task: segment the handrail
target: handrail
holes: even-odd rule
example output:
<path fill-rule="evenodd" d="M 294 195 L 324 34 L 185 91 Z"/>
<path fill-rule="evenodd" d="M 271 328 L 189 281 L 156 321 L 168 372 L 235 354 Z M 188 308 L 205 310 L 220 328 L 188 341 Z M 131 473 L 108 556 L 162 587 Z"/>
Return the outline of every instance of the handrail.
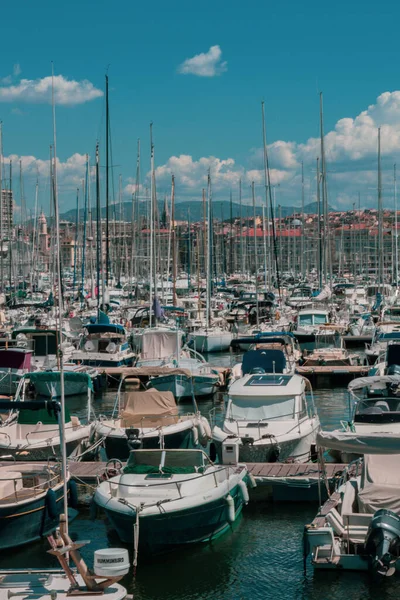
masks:
<path fill-rule="evenodd" d="M 216 478 L 216 474 L 224 471 L 227 475 L 226 479 L 229 480 L 229 474 L 230 470 L 234 471 L 234 468 L 231 466 L 223 466 L 207 473 L 202 473 L 198 474 L 197 473 L 195 477 L 191 477 L 190 480 L 183 479 L 176 481 L 169 481 L 157 483 L 148 484 L 131 484 L 112 481 L 112 479 L 108 480 L 109 488 L 110 486 L 110 495 L 111 493 L 111 485 L 132 488 L 148 488 L 166 486 L 172 483 L 177 486 L 180 484 L 186 483 L 188 481 L 192 481 L 208 476 L 214 476 L 214 480 Z M 205 467 L 206 469 L 211 467 L 214 465 L 210 465 Z M 124 474 L 123 472 L 121 476 Z"/>

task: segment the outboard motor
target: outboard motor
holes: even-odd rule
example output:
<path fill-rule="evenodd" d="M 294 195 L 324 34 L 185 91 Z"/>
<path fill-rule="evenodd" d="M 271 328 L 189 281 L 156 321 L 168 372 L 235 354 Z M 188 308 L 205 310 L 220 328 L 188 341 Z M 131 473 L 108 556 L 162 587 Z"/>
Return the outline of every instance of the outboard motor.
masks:
<path fill-rule="evenodd" d="M 400 517 L 390 510 L 384 509 L 379 509 L 373 516 L 368 530 L 365 547 L 367 554 L 371 555 L 373 571 L 380 576 L 391 576 L 395 573 L 396 567 L 396 563 L 400 555 Z"/>
<path fill-rule="evenodd" d="M 137 450 L 141 448 L 142 444 L 142 442 L 139 436 L 140 434 L 140 430 L 136 428 L 131 428 L 133 429 L 126 429 L 126 433 L 128 446 L 130 450 Z"/>

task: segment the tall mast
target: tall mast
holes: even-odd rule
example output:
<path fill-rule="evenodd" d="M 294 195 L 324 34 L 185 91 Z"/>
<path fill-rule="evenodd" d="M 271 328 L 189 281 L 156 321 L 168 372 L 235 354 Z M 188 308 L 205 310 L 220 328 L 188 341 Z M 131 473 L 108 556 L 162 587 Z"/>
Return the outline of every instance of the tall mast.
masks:
<path fill-rule="evenodd" d="M 304 280 L 305 278 L 305 246 L 304 241 L 305 243 L 305 233 L 304 228 L 305 224 L 304 205 L 304 164 L 302 160 L 302 175 L 301 173 L 302 181 L 302 185 L 301 208 L 301 264 L 301 275 Z"/>
<path fill-rule="evenodd" d="M 268 198 L 268 193 L 270 196 L 270 185 L 268 169 L 267 145 L 266 138 L 265 111 L 264 102 L 263 100 L 261 104 L 262 108 L 262 119 L 263 141 L 263 154 L 264 174 L 265 196 L 267 212 L 267 240 L 268 262 L 268 286 L 271 287 L 271 275 L 272 267 L 271 269 L 270 235 L 270 214 Z M 279 280 L 279 274 L 278 277 Z"/>
<path fill-rule="evenodd" d="M 230 192 L 230 272 L 231 276 L 234 271 L 233 256 L 233 241 L 234 243 L 233 234 L 233 215 L 232 194 L 232 189 Z"/>
<path fill-rule="evenodd" d="M 212 218 L 211 201 L 211 180 L 210 173 L 208 173 L 207 199 L 208 201 L 207 207 L 208 211 L 207 220 L 207 260 L 206 281 L 206 325 L 209 329 L 211 325 L 211 297 L 212 275 L 212 251 L 211 244 L 212 246 L 211 231 L 212 226 L 211 222 Z"/>
<path fill-rule="evenodd" d="M 270 253 L 269 219 L 271 218 L 272 226 L 272 233 L 276 275 L 276 285 L 277 286 L 279 298 L 281 294 L 280 285 L 280 276 L 277 251 L 276 236 L 274 217 L 274 212 L 272 198 L 271 186 L 268 155 L 266 137 L 265 115 L 264 110 L 264 102 L 262 102 L 263 137 L 264 155 L 264 174 L 266 193 L 270 203 L 267 202 L 267 225 L 268 241 L 267 241 L 269 253 L 268 259 L 269 261 L 269 284 L 271 284 L 271 270 L 272 272 L 271 263 L 272 263 Z"/>
<path fill-rule="evenodd" d="M 256 298 L 256 311 L 257 327 L 259 324 L 259 312 L 258 289 L 258 277 L 257 242 L 257 235 L 256 212 L 255 193 L 254 180 L 251 185 L 252 196 L 253 212 L 253 229 L 254 251 L 254 260 L 255 276 Z"/>
<path fill-rule="evenodd" d="M 153 277 L 154 275 L 153 270 L 155 265 L 153 264 L 154 244 L 154 148 L 152 134 L 152 123 L 150 123 L 150 135 L 151 157 L 151 178 L 150 201 L 150 265 L 149 298 L 150 305 L 149 310 L 149 326 L 152 327 L 152 308 L 153 286 Z M 156 287 L 153 292 L 156 296 Z"/>
<path fill-rule="evenodd" d="M 239 182 L 239 199 L 240 221 L 240 225 L 239 229 L 240 237 L 240 259 L 239 268 L 242 274 L 244 274 L 245 268 L 244 262 L 243 243 L 243 233 L 242 210 L 242 182 L 240 177 Z"/>
<path fill-rule="evenodd" d="M 76 205 L 75 228 L 75 236 L 74 253 L 74 257 L 73 280 L 73 294 L 75 295 L 76 278 L 77 268 L 77 255 L 78 239 L 79 217 L 79 188 L 77 188 L 76 199 Z"/>
<path fill-rule="evenodd" d="M 82 280 L 81 285 L 81 300 L 83 300 L 84 289 L 85 283 L 85 268 L 86 246 L 87 217 L 88 199 L 89 171 L 89 159 L 86 153 L 86 169 L 85 178 L 84 201 L 84 215 L 83 232 L 82 255 L 82 267 L 81 276 Z"/>
<path fill-rule="evenodd" d="M 96 252 L 97 274 L 97 298 L 98 312 L 100 309 L 100 272 L 101 266 L 102 244 L 102 228 L 101 217 L 100 194 L 99 162 L 99 144 L 97 141 L 96 148 L 95 166 L 96 176 L 96 238 Z M 104 272 L 103 274 L 103 280 L 104 278 Z"/>
<path fill-rule="evenodd" d="M 0 257 L 0 290 L 3 291 L 4 278 L 3 267 L 3 244 L 4 234 L 3 211 L 5 206 L 7 206 L 7 193 L 4 194 L 4 202 L 3 199 L 3 145 L 2 126 L 2 122 L 0 122 L 0 231 L 1 239 L 0 246 L 1 244 Z M 10 246 L 11 241 L 10 239 L 9 246 Z"/>
<path fill-rule="evenodd" d="M 318 268 L 319 288 L 322 289 L 322 273 L 323 251 L 322 239 L 321 224 L 321 209 L 320 186 L 320 175 L 319 158 L 317 158 L 317 209 L 318 225 L 317 229 L 318 245 Z"/>
<path fill-rule="evenodd" d="M 383 254 L 384 250 L 383 245 L 383 216 L 382 193 L 381 159 L 381 130 L 382 129 L 378 128 L 378 262 L 378 271 L 379 275 L 378 282 L 382 289 L 383 286 L 384 274 L 384 259 Z"/>
<path fill-rule="evenodd" d="M 203 216 L 203 270 L 205 275 L 207 276 L 208 269 L 208 265 L 207 236 L 207 213 L 206 196 L 206 192 L 204 188 L 202 190 Z"/>
<path fill-rule="evenodd" d="M 106 88 L 106 154 L 106 284 L 108 287 L 109 279 L 109 259 L 110 261 L 109 252 L 109 106 L 108 75 L 105 76 Z"/>
<path fill-rule="evenodd" d="M 8 210 L 8 218 L 9 224 L 8 222 L 9 236 L 9 279 L 10 293 L 12 288 L 12 211 L 10 206 Z M 12 161 L 10 158 L 9 168 L 10 194 L 10 199 L 12 196 Z"/>
<path fill-rule="evenodd" d="M 395 275 L 396 287 L 398 287 L 398 232 L 397 225 L 398 227 L 397 206 L 397 185 L 396 168 L 396 164 L 394 164 L 394 200 L 395 222 L 395 253 L 394 257 L 395 263 Z"/>
<path fill-rule="evenodd" d="M 177 269 L 176 242 L 175 217 L 175 178 L 172 174 L 171 189 L 171 217 L 172 239 L 172 272 L 173 294 L 173 306 L 177 306 L 176 287 Z"/>
<path fill-rule="evenodd" d="M 61 254 L 60 239 L 59 216 L 58 198 L 57 175 L 57 155 L 56 132 L 56 120 L 54 90 L 54 67 L 52 64 L 52 97 L 54 152 L 53 181 L 54 181 L 54 197 L 55 219 L 56 231 L 57 251 L 56 256 L 58 280 L 58 303 L 59 339 L 60 371 L 61 412 L 60 417 L 60 427 L 62 432 L 65 432 L 65 400 L 64 377 L 64 372 L 62 352 L 62 315 L 63 307 L 61 283 Z M 63 502 L 63 510 L 66 517 L 68 514 L 68 494 L 66 448 L 66 444 L 65 435 L 61 435 L 60 444 L 62 455 L 62 469 L 64 493 Z M 68 519 L 66 518 L 66 531 L 68 534 Z"/>
<path fill-rule="evenodd" d="M 321 155 L 321 184 L 322 198 L 323 220 L 323 235 L 324 239 L 323 250 L 323 263 L 325 279 L 325 283 L 327 283 L 329 273 L 329 283 L 332 287 L 332 270 L 331 249 L 329 225 L 328 206 L 327 183 L 326 165 L 324 145 L 324 135 L 323 112 L 323 95 L 320 91 L 320 133 Z"/>

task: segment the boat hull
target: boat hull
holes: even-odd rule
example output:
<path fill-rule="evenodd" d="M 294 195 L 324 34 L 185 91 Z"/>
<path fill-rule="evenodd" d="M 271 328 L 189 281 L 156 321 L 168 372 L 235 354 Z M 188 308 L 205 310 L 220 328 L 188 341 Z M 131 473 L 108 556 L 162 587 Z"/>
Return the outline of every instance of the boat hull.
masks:
<path fill-rule="evenodd" d="M 220 334 L 212 335 L 202 334 L 198 334 L 194 333 L 190 334 L 188 343 L 192 348 L 198 352 L 203 353 L 221 352 L 229 350 L 232 339 L 232 334 L 229 332 L 221 332 Z"/>
<path fill-rule="evenodd" d="M 161 512 L 156 515 L 140 517 L 139 551 L 147 555 L 157 554 L 167 552 L 179 546 L 211 541 L 230 529 L 232 524 L 229 520 L 228 507 L 225 497 L 221 497 L 217 500 L 188 509 L 171 512 Z M 133 526 L 136 521 L 136 512 L 132 509 L 132 514 L 122 513 L 109 510 L 106 506 L 105 511 L 110 522 L 122 542 L 129 544 L 133 544 Z M 235 486 L 230 492 L 234 502 L 236 520 L 240 514 L 244 503 L 239 487 Z"/>
<path fill-rule="evenodd" d="M 193 394 L 197 398 L 210 396 L 213 395 L 216 390 L 218 381 L 218 377 L 200 376 L 187 377 L 186 375 L 168 375 L 157 377 L 151 380 L 150 385 L 151 387 L 163 392 L 168 391 L 172 392 L 175 398 L 179 399 L 192 398 Z"/>
<path fill-rule="evenodd" d="M 0 551 L 17 547 L 33 542 L 49 534 L 57 527 L 59 519 L 50 517 L 48 509 L 46 505 L 46 494 L 41 494 L 40 498 L 35 498 L 30 502 L 24 502 L 19 504 L 4 506 L 0 505 Z M 58 515 L 63 512 L 63 490 L 62 486 L 58 489 L 54 490 Z"/>
<path fill-rule="evenodd" d="M 25 462 L 27 461 L 39 461 L 37 462 L 46 461 L 51 457 L 56 457 L 61 455 L 60 444 L 58 443 L 51 446 L 47 445 L 32 447 L 27 446 L 23 447 L 13 448 L 2 446 L 0 446 L 1 460 L 4 461 L 12 460 Z M 80 438 L 66 442 L 66 452 L 68 457 L 76 453 L 79 453 L 81 444 L 84 439 Z"/>

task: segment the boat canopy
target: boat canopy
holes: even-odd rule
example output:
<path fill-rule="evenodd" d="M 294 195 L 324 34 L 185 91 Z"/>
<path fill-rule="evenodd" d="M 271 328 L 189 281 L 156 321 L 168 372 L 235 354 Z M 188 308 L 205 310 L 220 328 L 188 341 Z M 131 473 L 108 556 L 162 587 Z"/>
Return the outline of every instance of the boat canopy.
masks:
<path fill-rule="evenodd" d="M 332 450 L 338 450 L 344 452 L 359 454 L 399 454 L 400 450 L 400 433 L 373 433 L 365 434 L 353 432 L 333 431 L 318 431 L 316 441 L 318 446 Z"/>
<path fill-rule="evenodd" d="M 161 359 L 170 357 L 179 353 L 181 344 L 182 332 L 170 331 L 153 331 L 150 329 L 142 334 L 142 348 L 141 355 L 143 359 Z"/>
<path fill-rule="evenodd" d="M 125 335 L 125 329 L 122 325 L 118 324 L 104 323 L 97 323 L 93 324 L 86 324 L 85 327 L 89 335 L 99 333 L 113 333 L 121 335 Z"/>
<path fill-rule="evenodd" d="M 359 511 L 362 513 L 374 514 L 377 510 L 384 509 L 390 510 L 400 515 L 400 472 L 398 467 L 400 456 L 393 453 L 393 455 L 369 455 L 365 456 L 360 489 L 358 496 Z"/>
<path fill-rule="evenodd" d="M 122 413 L 121 418 L 121 425 L 125 427 L 160 427 L 170 425 L 176 423 L 179 418 L 176 402 L 172 392 L 161 392 L 151 389 L 146 391 L 136 391 L 127 393 L 125 408 Z"/>
<path fill-rule="evenodd" d="M 26 379 L 28 379 L 34 384 L 39 382 L 51 385 L 53 383 L 60 383 L 60 371 L 34 371 L 36 372 L 27 373 L 22 376 Z M 75 372 L 65 371 L 63 375 L 65 381 L 80 383 L 86 383 L 88 388 L 93 392 L 93 385 L 92 381 L 90 377 L 87 373 L 81 372 Z"/>

